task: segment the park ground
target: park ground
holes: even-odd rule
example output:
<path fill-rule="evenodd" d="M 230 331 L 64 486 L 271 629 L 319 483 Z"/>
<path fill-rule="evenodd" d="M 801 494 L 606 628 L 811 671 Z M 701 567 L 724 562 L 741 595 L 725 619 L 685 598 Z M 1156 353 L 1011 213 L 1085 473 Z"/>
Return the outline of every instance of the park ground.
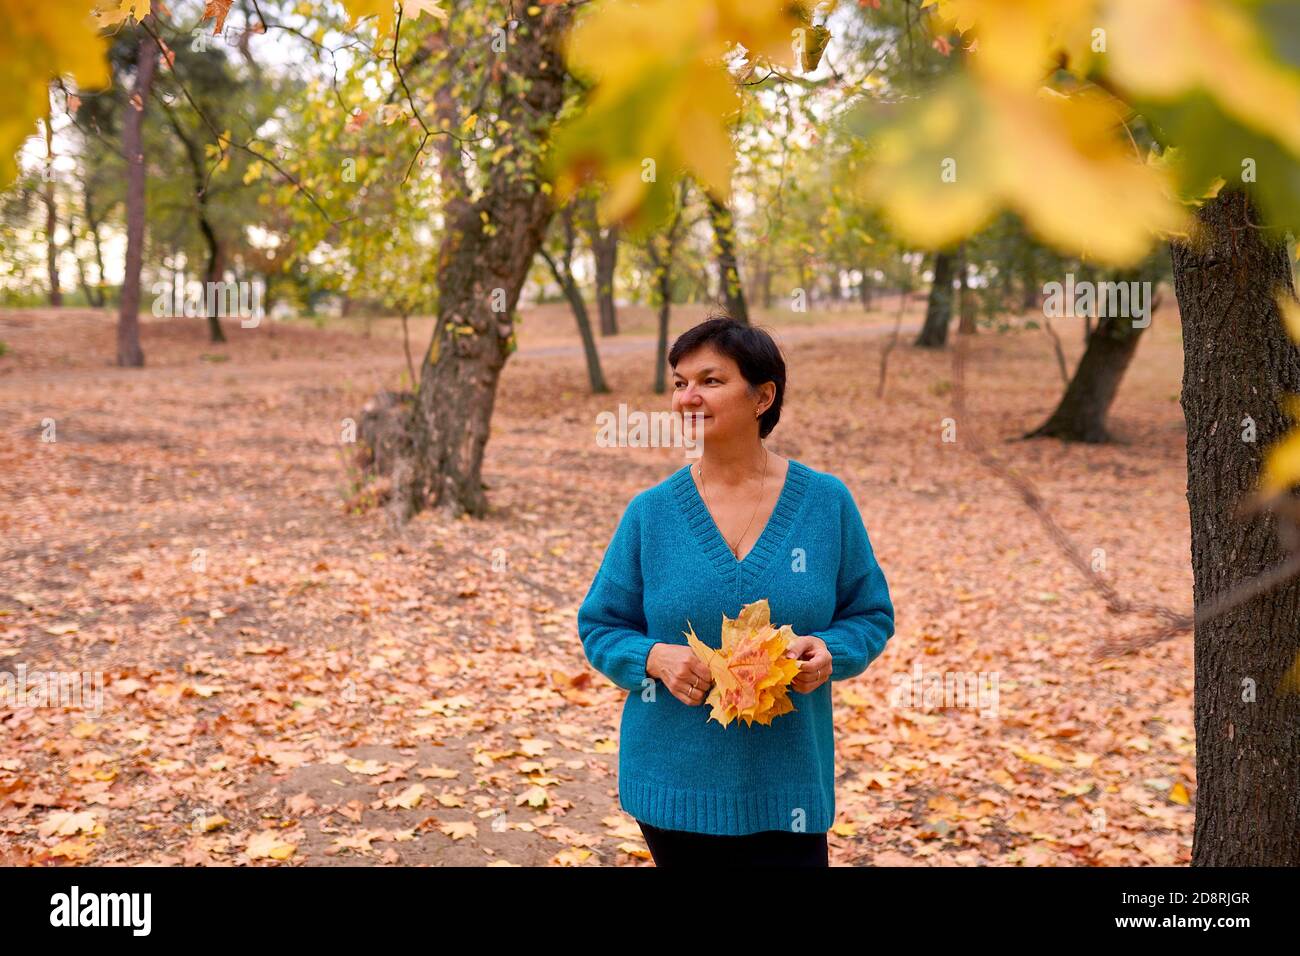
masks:
<path fill-rule="evenodd" d="M 590 395 L 571 317 L 561 305 L 524 310 L 519 347 L 503 374 L 484 469 L 492 510 L 483 521 L 422 514 L 402 529 L 357 504 L 356 477 L 339 436 L 372 392 L 408 383 L 399 324 L 275 323 L 248 330 L 227 319 L 228 345 L 211 346 L 201 320 L 141 318 L 145 369 L 114 368 L 114 317 L 96 311 L 5 310 L 0 319 L 0 671 L 102 673 L 102 710 L 0 707 L 0 863 L 50 865 L 650 865 L 638 829 L 616 799 L 620 691 L 585 662 L 574 616 L 626 501 L 685 463 L 680 450 L 599 448 L 595 416 L 602 411 L 667 409 L 670 396 L 653 393 L 653 319 L 648 309 L 627 309 L 623 335 L 600 342 L 611 395 Z M 1188 634 L 1126 656 L 1092 660 L 1098 642 L 1151 629 L 1155 618 L 1111 613 L 1012 489 L 970 454 L 968 429 L 1041 493 L 1046 508 L 1123 597 L 1188 611 L 1192 596 L 1178 315 L 1169 302 L 1143 337 L 1110 416 L 1116 442 L 1099 447 L 1013 439 L 1044 420 L 1064 388 L 1050 339 L 1042 329 L 982 330 L 967 345 L 966 409 L 954 443 L 940 440 L 954 398 L 951 353 L 914 350 L 906 333 L 890 355 L 883 397 L 876 393 L 895 310 L 757 315 L 783 345 L 790 374 L 785 406 L 768 448 L 843 478 L 858 502 L 895 601 L 897 630 L 882 656 L 855 680 L 836 683 L 837 819 L 830 837 L 833 865 L 1164 865 L 1189 863 L 1195 800 L 1191 641 Z M 890 701 L 892 687 L 920 672 L 997 674 L 997 709 Z M 1082 328 L 1071 319 L 1054 321 L 1072 368 L 1081 351 Z M 674 310 L 673 335 L 704 317 L 701 307 Z M 416 367 L 431 324 L 411 323 Z M 902 316 L 915 329 L 922 302 Z"/>

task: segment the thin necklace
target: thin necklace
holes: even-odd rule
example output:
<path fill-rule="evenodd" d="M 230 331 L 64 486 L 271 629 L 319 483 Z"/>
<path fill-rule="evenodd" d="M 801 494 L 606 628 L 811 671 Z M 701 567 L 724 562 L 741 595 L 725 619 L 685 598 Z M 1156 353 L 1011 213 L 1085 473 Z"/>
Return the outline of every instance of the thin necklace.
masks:
<path fill-rule="evenodd" d="M 732 551 L 737 560 L 741 560 L 738 551 L 738 546 L 748 531 L 756 515 L 758 506 L 761 504 L 762 499 L 768 460 L 768 454 L 764 448 L 764 466 L 763 473 L 760 485 L 760 493 L 757 500 L 754 511 L 741 536 L 737 541 L 737 545 L 733 546 L 723 534 L 724 540 Z M 702 461 L 698 465 L 700 476 L 701 489 L 704 493 L 704 499 L 707 507 L 708 503 L 707 492 L 704 483 Z M 721 535 L 721 529 L 719 525 L 718 530 Z"/>

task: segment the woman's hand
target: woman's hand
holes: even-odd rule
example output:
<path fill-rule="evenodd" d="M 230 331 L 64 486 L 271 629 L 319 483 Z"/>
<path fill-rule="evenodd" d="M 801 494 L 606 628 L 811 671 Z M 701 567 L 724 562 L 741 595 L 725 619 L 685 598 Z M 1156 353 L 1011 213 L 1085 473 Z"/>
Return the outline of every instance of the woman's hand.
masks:
<path fill-rule="evenodd" d="M 707 664 L 702 663 L 689 646 L 655 643 L 647 656 L 646 669 L 647 675 L 660 679 L 674 696 L 689 706 L 698 706 L 704 702 L 713 680 Z"/>
<path fill-rule="evenodd" d="M 791 641 L 785 657 L 797 659 L 800 663 L 800 673 L 795 676 L 791 685 L 797 692 L 808 693 L 814 690 L 829 679 L 832 666 L 832 657 L 824 641 L 814 636 L 801 636 Z"/>

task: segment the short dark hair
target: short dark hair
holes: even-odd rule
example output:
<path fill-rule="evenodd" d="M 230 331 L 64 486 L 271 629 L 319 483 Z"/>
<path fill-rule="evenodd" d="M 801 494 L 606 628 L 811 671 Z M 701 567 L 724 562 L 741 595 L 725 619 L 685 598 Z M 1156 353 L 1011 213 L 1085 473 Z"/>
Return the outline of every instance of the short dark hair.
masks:
<path fill-rule="evenodd" d="M 752 391 L 759 385 L 770 381 L 775 383 L 775 398 L 759 419 L 759 436 L 764 439 L 775 427 L 779 420 L 786 383 L 786 364 L 778 346 L 766 330 L 740 322 L 723 313 L 716 313 L 676 338 L 668 354 L 668 362 L 674 369 L 682 358 L 707 344 L 733 359 Z"/>

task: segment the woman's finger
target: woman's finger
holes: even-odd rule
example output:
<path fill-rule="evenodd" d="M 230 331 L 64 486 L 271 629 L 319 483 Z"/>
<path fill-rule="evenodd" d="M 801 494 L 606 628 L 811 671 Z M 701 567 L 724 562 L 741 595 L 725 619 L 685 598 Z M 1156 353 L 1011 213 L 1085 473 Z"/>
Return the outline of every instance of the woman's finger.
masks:
<path fill-rule="evenodd" d="M 686 681 L 674 690 L 678 698 L 689 705 L 696 705 L 702 702 L 707 695 L 710 685 L 702 681 L 696 682 L 692 690 L 692 682 Z"/>
<path fill-rule="evenodd" d="M 785 656 L 789 658 L 800 659 L 810 649 L 815 646 L 811 639 L 807 637 L 798 637 L 789 642 Z"/>
<path fill-rule="evenodd" d="M 815 659 L 800 662 L 800 672 L 799 677 L 811 678 L 815 678 L 826 675 L 829 671 L 830 660 Z"/>
<path fill-rule="evenodd" d="M 809 661 L 800 661 L 800 671 L 791 682 L 800 690 L 805 692 L 815 689 L 829 677 L 830 661 L 822 662 L 815 660 Z"/>

